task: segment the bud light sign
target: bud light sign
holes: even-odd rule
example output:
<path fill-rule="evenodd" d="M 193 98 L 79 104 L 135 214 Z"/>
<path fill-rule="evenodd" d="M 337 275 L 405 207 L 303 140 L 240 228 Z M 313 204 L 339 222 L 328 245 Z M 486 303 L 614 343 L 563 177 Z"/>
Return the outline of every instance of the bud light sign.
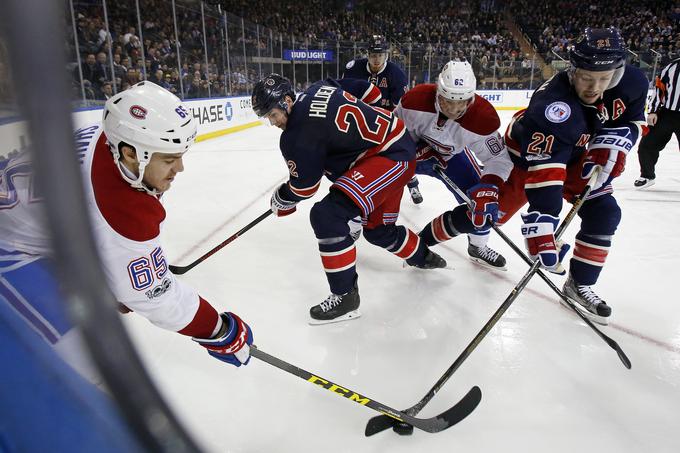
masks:
<path fill-rule="evenodd" d="M 283 59 L 291 61 L 291 60 L 324 61 L 334 61 L 333 56 L 333 51 L 327 50 L 294 50 L 284 49 Z"/>

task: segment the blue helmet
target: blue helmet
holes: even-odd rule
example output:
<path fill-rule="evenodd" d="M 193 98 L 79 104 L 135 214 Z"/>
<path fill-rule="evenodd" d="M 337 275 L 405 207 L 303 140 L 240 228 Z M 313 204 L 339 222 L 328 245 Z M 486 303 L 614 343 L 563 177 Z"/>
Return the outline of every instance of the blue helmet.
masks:
<path fill-rule="evenodd" d="M 289 96 L 293 100 L 295 100 L 295 93 L 292 85 L 289 79 L 278 74 L 271 74 L 256 83 L 253 89 L 251 97 L 252 107 L 258 117 L 263 117 L 273 109 L 277 107 L 287 112 L 287 105 L 285 102 L 285 96 Z"/>
<path fill-rule="evenodd" d="M 574 45 L 570 50 L 569 55 L 570 61 L 573 67 L 593 71 L 606 71 L 620 68 L 624 66 L 626 55 L 626 50 L 623 39 L 619 30 L 613 27 L 602 29 L 587 27 L 579 37 Z"/>
<path fill-rule="evenodd" d="M 387 52 L 389 48 L 389 44 L 385 37 L 381 35 L 372 35 L 369 41 L 367 49 L 369 53 L 382 53 Z"/>

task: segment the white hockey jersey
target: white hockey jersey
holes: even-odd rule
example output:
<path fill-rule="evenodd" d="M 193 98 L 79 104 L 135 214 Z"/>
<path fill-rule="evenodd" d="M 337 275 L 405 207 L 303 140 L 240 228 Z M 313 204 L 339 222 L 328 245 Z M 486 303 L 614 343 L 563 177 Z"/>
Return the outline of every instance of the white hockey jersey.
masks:
<path fill-rule="evenodd" d="M 426 142 L 441 154 L 444 160 L 448 160 L 454 155 L 469 149 L 484 166 L 482 177 L 486 175 L 495 175 L 505 181 L 509 176 L 513 166 L 501 136 L 498 131 L 500 124 L 499 116 L 491 104 L 485 99 L 478 95 L 462 117 L 453 121 L 438 113 L 435 106 L 436 94 L 436 84 L 421 84 L 406 93 L 395 110 L 395 114 L 402 119 L 415 142 Z"/>
<path fill-rule="evenodd" d="M 45 228 L 44 206 L 41 202 L 41 195 L 33 177 L 32 166 L 27 152 L 18 155 L 0 162 L 0 249 L 10 252 L 22 252 L 27 255 L 49 255 L 51 251 Z"/>
<path fill-rule="evenodd" d="M 147 193 L 133 189 L 122 177 L 112 157 L 101 125 L 92 125 L 75 131 L 76 150 L 83 174 L 84 189 L 97 249 L 102 262 L 108 285 L 119 302 L 161 328 L 195 336 L 209 337 L 215 334 L 221 325 L 217 312 L 190 287 L 179 280 L 171 273 L 160 243 L 160 233 L 166 213 L 158 198 Z M 12 246 L 10 251 L 31 253 L 42 252 L 30 244 L 46 243 L 46 235 L 44 230 L 37 228 L 30 230 L 34 237 L 27 239 L 21 230 L 12 227 L 11 231 L 3 231 L 3 243 Z M 28 214 L 35 215 L 27 211 L 36 209 L 25 196 L 11 208 L 15 218 L 28 218 Z"/>

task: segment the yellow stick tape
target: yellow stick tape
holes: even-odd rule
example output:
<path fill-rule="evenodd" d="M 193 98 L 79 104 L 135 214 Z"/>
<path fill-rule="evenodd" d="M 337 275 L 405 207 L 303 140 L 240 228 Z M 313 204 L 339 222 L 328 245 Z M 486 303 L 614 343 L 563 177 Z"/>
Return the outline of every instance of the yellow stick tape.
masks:
<path fill-rule="evenodd" d="M 196 139 L 196 142 L 204 141 L 228 134 L 236 132 L 247 129 L 253 127 L 259 126 L 263 124 L 260 120 L 228 128 L 204 134 L 198 135 Z"/>

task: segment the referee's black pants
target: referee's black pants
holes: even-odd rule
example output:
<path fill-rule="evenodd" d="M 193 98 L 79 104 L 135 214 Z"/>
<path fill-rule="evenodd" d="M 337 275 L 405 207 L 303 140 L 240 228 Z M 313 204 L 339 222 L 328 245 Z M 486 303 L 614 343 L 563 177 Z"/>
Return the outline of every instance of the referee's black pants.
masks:
<path fill-rule="evenodd" d="M 680 140 L 680 112 L 668 110 L 662 107 L 658 112 L 658 117 L 655 126 L 651 126 L 648 134 L 641 139 L 638 150 L 638 154 L 640 165 L 642 178 L 655 179 L 655 166 L 658 160 L 660 151 L 664 148 L 671 138 L 674 132 L 679 142 Z"/>

